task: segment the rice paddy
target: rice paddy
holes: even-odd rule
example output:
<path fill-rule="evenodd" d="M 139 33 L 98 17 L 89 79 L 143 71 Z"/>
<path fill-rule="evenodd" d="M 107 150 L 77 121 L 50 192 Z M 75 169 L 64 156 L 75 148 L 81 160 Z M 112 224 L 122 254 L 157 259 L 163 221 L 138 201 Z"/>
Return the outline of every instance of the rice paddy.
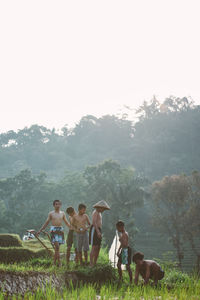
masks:
<path fill-rule="evenodd" d="M 123 282 L 119 284 L 117 271 L 112 269 L 108 261 L 107 249 L 102 249 L 99 261 L 97 268 L 89 268 L 89 266 L 79 267 L 77 268 L 73 262 L 68 267 L 63 256 L 63 264 L 61 268 L 53 266 L 51 258 L 36 258 L 25 262 L 13 264 L 0 264 L 0 271 L 6 272 L 23 273 L 23 272 L 27 274 L 32 271 L 38 272 L 42 272 L 50 274 L 59 274 L 65 276 L 66 272 L 73 272 L 80 275 L 87 280 L 81 280 L 77 286 L 69 282 L 68 286 L 65 284 L 56 288 L 46 284 L 41 288 L 37 288 L 33 291 L 26 291 L 26 293 L 22 295 L 10 295 L 0 292 L 0 300 L 9 299 L 18 300 L 22 299 L 29 300 L 63 300 L 68 299 L 73 300 L 122 300 L 179 300 L 195 300 L 200 299 L 200 280 L 198 276 L 194 274 L 189 274 L 182 272 L 176 268 L 176 263 L 173 268 L 173 262 L 163 262 L 162 267 L 165 271 L 165 276 L 158 286 L 154 287 L 151 282 L 148 286 L 144 286 L 142 280 L 139 282 L 138 286 L 129 283 L 128 275 L 125 270 L 123 273 Z M 132 263 L 131 267 L 134 275 L 135 266 Z M 104 281 L 98 281 L 99 277 L 104 277 Z M 32 247 L 38 247 L 35 243 Z"/>
<path fill-rule="evenodd" d="M 33 293 L 27 292 L 23 297 L 19 295 L 15 296 L 11 296 L 13 300 L 25 299 L 30 300 L 57 300 L 61 299 L 80 300 L 117 300 L 121 299 L 126 300 L 167 300 L 189 300 L 187 299 L 195 300 L 200 299 L 200 284 L 199 280 L 193 280 L 188 283 L 180 283 L 176 284 L 173 288 L 168 288 L 164 283 L 159 287 L 155 288 L 151 286 L 138 286 L 123 284 L 121 286 L 108 284 L 109 285 L 104 285 L 100 288 L 98 288 L 93 285 L 87 285 L 77 288 L 63 288 L 60 290 L 53 289 L 49 286 L 44 289 L 39 289 Z M 0 300 L 6 299 L 2 293 L 0 296 Z"/>

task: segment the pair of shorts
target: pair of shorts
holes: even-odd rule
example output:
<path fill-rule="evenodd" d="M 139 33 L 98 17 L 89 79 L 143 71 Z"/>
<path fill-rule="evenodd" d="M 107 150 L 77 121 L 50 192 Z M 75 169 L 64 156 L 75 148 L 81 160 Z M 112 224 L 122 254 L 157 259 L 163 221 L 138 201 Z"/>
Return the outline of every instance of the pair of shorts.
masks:
<path fill-rule="evenodd" d="M 71 248 L 73 244 L 75 249 L 77 248 L 77 247 L 76 232 L 75 234 L 74 230 L 69 230 L 67 238 L 67 247 L 70 247 Z"/>
<path fill-rule="evenodd" d="M 63 227 L 53 226 L 51 226 L 50 231 L 51 239 L 51 243 L 54 244 L 56 242 L 60 243 L 58 244 L 63 244 L 65 243 L 64 236 L 64 231 Z"/>
<path fill-rule="evenodd" d="M 151 264 L 150 271 L 150 279 L 151 279 L 155 280 L 153 279 L 162 280 L 163 278 L 165 273 L 160 266 L 155 270 Z"/>
<path fill-rule="evenodd" d="M 89 251 L 89 241 L 88 232 L 86 231 L 82 233 L 76 233 L 77 239 L 77 251 L 80 252 L 83 250 L 84 251 Z"/>
<path fill-rule="evenodd" d="M 127 248 L 122 248 L 120 254 L 119 253 L 119 258 L 118 262 L 119 264 L 130 265 L 131 263 L 131 248 L 129 247 L 125 247 Z"/>
<path fill-rule="evenodd" d="M 99 238 L 96 230 L 94 226 L 92 225 L 90 229 L 89 240 L 90 245 L 93 246 L 101 246 L 102 238 Z M 101 228 L 98 228 L 100 232 L 101 234 Z"/>

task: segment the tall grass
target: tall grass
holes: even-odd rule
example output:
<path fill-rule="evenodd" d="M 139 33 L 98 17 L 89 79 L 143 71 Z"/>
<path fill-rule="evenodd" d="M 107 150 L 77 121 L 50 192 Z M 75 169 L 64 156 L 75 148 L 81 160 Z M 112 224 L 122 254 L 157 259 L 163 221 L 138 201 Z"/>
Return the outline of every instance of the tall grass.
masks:
<path fill-rule="evenodd" d="M 99 260 L 99 264 L 96 269 L 97 272 L 95 277 L 95 268 L 81 267 L 75 268 L 75 264 L 72 262 L 68 268 L 63 257 L 63 267 L 58 269 L 57 267 L 53 266 L 51 258 L 36 258 L 26 262 L 15 264 L 0 264 L 0 270 L 9 271 L 20 272 L 35 271 L 53 273 L 61 273 L 65 274 L 66 271 L 74 271 L 81 275 L 91 279 L 93 277 L 93 282 L 97 282 L 97 277 L 100 273 L 113 280 L 105 284 L 89 284 L 85 285 L 81 284 L 77 287 L 73 287 L 72 282 L 68 287 L 64 286 L 57 289 L 48 286 L 38 289 L 33 292 L 27 292 L 24 296 L 17 295 L 9 298 L 15 300 L 21 299 L 30 300 L 74 300 L 122 300 L 175 300 L 200 300 L 200 279 L 196 276 L 183 273 L 174 268 L 172 262 L 168 263 L 161 263 L 165 271 L 165 277 L 156 288 L 150 285 L 145 286 L 140 282 L 138 286 L 129 283 L 129 278 L 126 271 L 123 272 L 123 283 L 119 284 L 117 281 L 118 276 L 116 270 L 112 270 L 109 277 L 106 273 L 110 272 L 108 261 L 107 249 L 101 249 Z M 8 299 L 6 296 L 0 293 L 0 300 Z M 134 274 L 135 265 L 130 266 Z M 37 246 L 35 242 L 33 246 Z"/>
<path fill-rule="evenodd" d="M 107 284 L 98 289 L 93 285 L 89 285 L 76 288 L 71 287 L 70 289 L 64 288 L 60 290 L 52 289 L 51 286 L 47 287 L 45 289 L 39 289 L 33 293 L 29 292 L 23 296 L 14 296 L 10 299 L 41 300 L 82 300 L 136 300 L 196 300 L 200 299 L 200 282 L 196 280 L 191 280 L 190 285 L 178 284 L 173 288 L 169 289 L 163 284 L 159 287 L 156 288 L 149 285 L 145 286 L 139 285 L 140 286 L 128 285 L 125 284 L 120 287 L 116 285 Z M 0 300 L 6 299 L 1 293 Z"/>

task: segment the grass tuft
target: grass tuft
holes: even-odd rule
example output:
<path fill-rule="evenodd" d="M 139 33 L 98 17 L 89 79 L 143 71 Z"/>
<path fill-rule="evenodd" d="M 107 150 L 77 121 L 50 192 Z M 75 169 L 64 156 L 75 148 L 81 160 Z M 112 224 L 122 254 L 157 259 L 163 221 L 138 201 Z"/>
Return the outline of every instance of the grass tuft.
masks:
<path fill-rule="evenodd" d="M 4 233 L 6 234 L 0 234 L 0 247 L 22 247 L 22 242 L 19 236 L 20 235 L 14 234 L 8 234 Z"/>

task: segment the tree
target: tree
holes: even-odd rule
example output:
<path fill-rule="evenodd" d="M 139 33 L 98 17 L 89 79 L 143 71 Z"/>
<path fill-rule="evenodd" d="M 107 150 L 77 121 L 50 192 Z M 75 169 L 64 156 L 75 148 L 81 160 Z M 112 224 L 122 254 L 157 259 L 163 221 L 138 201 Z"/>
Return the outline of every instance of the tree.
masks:
<path fill-rule="evenodd" d="M 104 225 L 104 229 L 106 241 L 110 243 L 113 235 L 115 231 L 115 224 L 119 219 L 124 220 L 131 239 L 133 241 L 135 232 L 134 219 L 134 214 L 137 207 L 142 205 L 143 203 L 144 190 L 142 188 L 145 182 L 144 178 L 135 177 L 133 169 L 122 168 L 118 163 L 111 160 L 108 160 L 96 166 L 87 167 L 84 173 L 84 176 L 88 183 L 88 193 L 93 204 L 98 201 L 104 199 L 109 203 L 111 207 L 111 211 L 105 214 Z"/>
<path fill-rule="evenodd" d="M 154 211 L 153 220 L 155 226 L 159 226 L 160 230 L 169 236 L 172 243 L 176 250 L 179 263 L 181 268 L 184 253 L 183 244 L 183 223 L 185 218 L 187 214 L 188 206 L 188 201 L 190 193 L 190 186 L 186 175 L 174 175 L 172 176 L 166 176 L 161 180 L 153 183 L 152 190 L 152 196 L 154 207 Z"/>
<path fill-rule="evenodd" d="M 197 259 L 196 262 L 196 267 L 198 272 L 200 272 L 200 249 L 199 245 L 200 225 L 200 220 L 199 216 L 200 208 L 200 173 L 196 171 L 194 171 L 191 176 L 188 176 L 188 181 L 190 185 L 190 194 L 188 198 L 188 205 L 189 207 L 186 213 L 186 215 L 183 221 L 183 234 L 186 241 L 189 241 L 191 248 Z"/>
<path fill-rule="evenodd" d="M 38 228 L 38 220 L 46 218 L 47 212 L 48 214 L 50 204 L 49 201 L 52 196 L 52 190 L 53 186 L 48 184 L 46 181 L 46 174 L 41 174 L 37 176 L 32 176 L 31 170 L 24 170 L 17 174 L 16 176 L 1 180 L 0 181 L 0 199 L 2 204 L 4 208 L 4 214 L 3 216 L 4 222 L 2 230 L 20 234 L 22 235 L 27 229 L 34 228 Z"/>
<path fill-rule="evenodd" d="M 181 98 L 172 96 L 171 95 L 168 99 L 167 97 L 163 103 L 163 107 L 164 106 L 167 108 L 166 112 L 181 112 L 188 111 L 194 108 L 194 104 L 193 100 L 190 99 L 186 97 Z"/>
<path fill-rule="evenodd" d="M 142 105 L 136 110 L 136 114 L 140 115 L 139 116 L 140 121 L 142 121 L 146 119 L 150 119 L 152 118 L 160 112 L 160 105 L 161 105 L 159 101 L 157 100 L 155 96 L 154 96 L 152 100 L 148 103 L 147 101 L 144 101 Z"/>
<path fill-rule="evenodd" d="M 163 177 L 165 175 L 185 173 L 189 173 L 196 168 L 199 169 L 200 165 L 199 157 L 200 153 L 199 146 L 200 141 L 199 137 L 200 123 L 199 121 L 200 117 L 200 111 L 197 106 L 193 107 L 190 103 L 188 109 L 184 108 L 183 99 L 181 105 L 174 110 L 165 105 L 166 112 L 157 112 L 150 118 L 145 118 L 137 122 L 134 126 L 135 131 L 128 157 L 129 163 L 135 167 L 137 171 L 143 174 L 151 180 L 153 181 Z"/>

